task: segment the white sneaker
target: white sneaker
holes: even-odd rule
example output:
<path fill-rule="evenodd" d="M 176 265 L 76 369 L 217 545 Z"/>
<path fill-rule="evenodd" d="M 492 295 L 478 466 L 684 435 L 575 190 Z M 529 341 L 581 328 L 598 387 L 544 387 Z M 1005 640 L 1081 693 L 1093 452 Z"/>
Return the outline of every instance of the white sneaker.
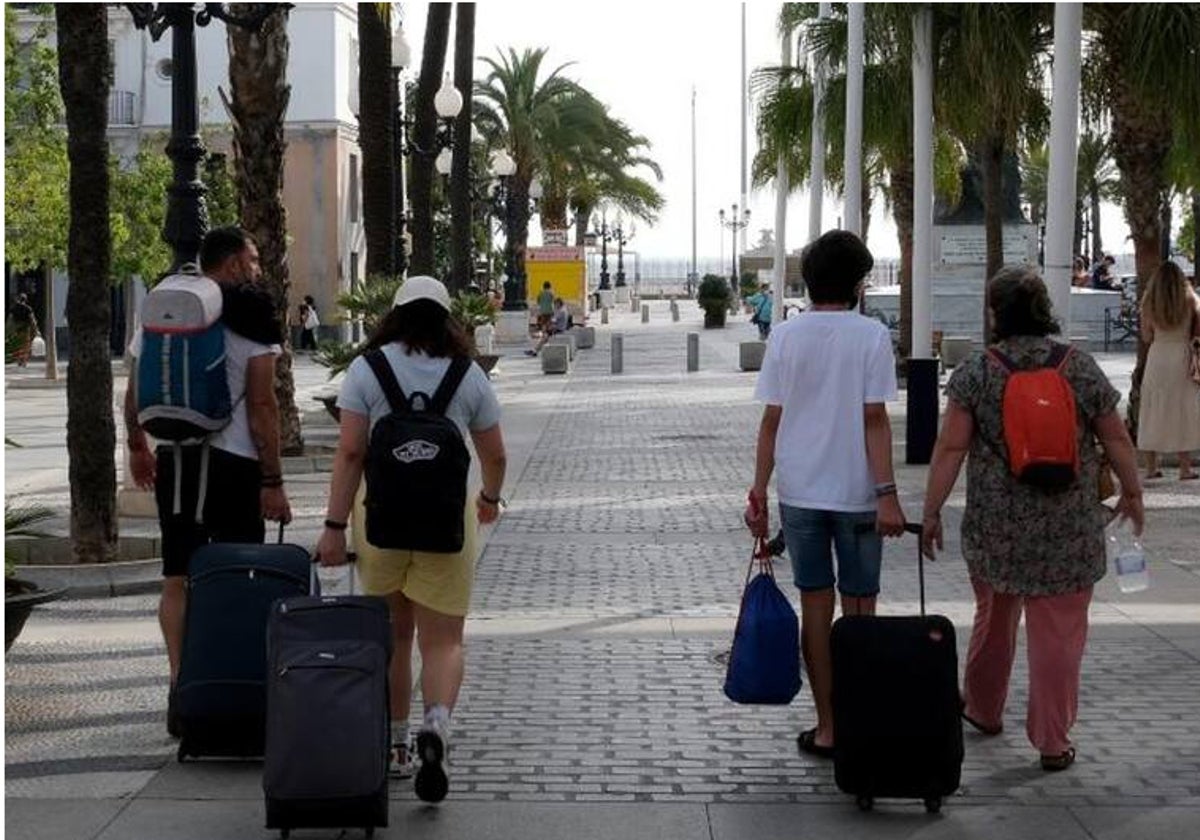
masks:
<path fill-rule="evenodd" d="M 421 728 L 416 737 L 416 754 L 420 762 L 416 775 L 414 786 L 417 797 L 425 802 L 436 803 L 444 799 L 448 791 L 448 738 L 443 728 L 434 723 L 426 723 Z"/>
<path fill-rule="evenodd" d="M 394 744 L 390 752 L 388 774 L 391 778 L 402 779 L 408 779 L 413 776 L 414 768 L 413 751 L 411 741 L 400 744 Z"/>

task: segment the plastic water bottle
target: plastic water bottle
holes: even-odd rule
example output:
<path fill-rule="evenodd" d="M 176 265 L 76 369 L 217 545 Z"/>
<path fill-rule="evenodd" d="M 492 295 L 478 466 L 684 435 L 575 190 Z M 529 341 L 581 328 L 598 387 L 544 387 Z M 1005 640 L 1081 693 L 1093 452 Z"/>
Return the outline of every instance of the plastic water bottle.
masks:
<path fill-rule="evenodd" d="M 1119 590 L 1123 593 L 1133 593 L 1147 589 L 1149 584 L 1148 566 L 1143 546 L 1138 538 L 1133 535 L 1128 528 L 1115 524 L 1107 529 L 1106 538 L 1107 553 L 1115 571 Z"/>

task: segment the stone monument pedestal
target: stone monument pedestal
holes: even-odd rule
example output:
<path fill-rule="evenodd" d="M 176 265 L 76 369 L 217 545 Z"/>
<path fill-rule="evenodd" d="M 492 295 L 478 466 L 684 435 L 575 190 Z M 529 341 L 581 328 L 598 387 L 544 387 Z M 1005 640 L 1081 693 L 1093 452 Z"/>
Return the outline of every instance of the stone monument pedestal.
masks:
<path fill-rule="evenodd" d="M 499 314 L 495 327 L 495 340 L 500 343 L 506 343 L 510 344 L 527 342 L 529 338 L 529 314 L 527 310 L 502 310 Z"/>

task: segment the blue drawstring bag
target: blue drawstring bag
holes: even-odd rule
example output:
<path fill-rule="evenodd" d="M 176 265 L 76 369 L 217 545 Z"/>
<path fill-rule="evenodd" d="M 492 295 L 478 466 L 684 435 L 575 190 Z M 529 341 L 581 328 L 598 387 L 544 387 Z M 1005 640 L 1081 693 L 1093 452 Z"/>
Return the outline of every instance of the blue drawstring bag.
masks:
<path fill-rule="evenodd" d="M 770 554 L 761 540 L 751 558 L 724 685 L 724 692 L 729 699 L 740 704 L 786 705 L 796 696 L 801 686 L 799 631 L 797 616 L 789 601 L 777 584 L 772 570 Z M 760 572 L 751 578 L 757 560 Z"/>

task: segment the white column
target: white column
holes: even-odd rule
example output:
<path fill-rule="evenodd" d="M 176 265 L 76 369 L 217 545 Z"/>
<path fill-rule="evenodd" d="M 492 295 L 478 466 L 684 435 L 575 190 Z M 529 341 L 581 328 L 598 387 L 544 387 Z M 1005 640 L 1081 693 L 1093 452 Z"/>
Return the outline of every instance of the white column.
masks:
<path fill-rule="evenodd" d="M 1070 336 L 1070 293 L 1072 281 L 1077 154 L 1080 80 L 1082 3 L 1055 3 L 1053 79 L 1049 166 L 1047 186 L 1047 204 L 1044 277 L 1056 315 L 1062 325 L 1064 338 Z"/>
<path fill-rule="evenodd" d="M 772 310 L 772 324 L 778 323 L 783 319 L 784 293 L 787 278 L 786 261 L 786 224 L 789 187 L 789 179 L 785 153 L 781 152 L 777 159 L 775 233 L 774 274 L 775 278 L 772 290 L 773 305 Z M 782 36 L 781 67 L 785 69 L 790 67 L 792 58 L 791 40 L 793 36 L 789 30 Z M 786 84 L 781 80 L 781 88 Z"/>
<path fill-rule="evenodd" d="M 864 10 L 863 3 L 848 3 L 848 48 L 847 53 L 844 161 L 845 183 L 843 228 L 858 235 L 862 234 L 862 183 L 863 177 L 862 154 L 863 114 Z"/>
<path fill-rule="evenodd" d="M 825 84 L 825 72 L 823 64 L 815 57 L 811 43 L 808 47 L 809 63 L 813 77 L 814 96 L 811 137 L 811 158 L 809 212 L 809 242 L 819 237 L 822 231 L 822 205 L 825 170 L 824 152 L 825 148 L 824 123 L 821 111 Z M 819 6 L 819 17 L 825 18 L 830 16 L 831 3 L 822 2 Z"/>
<path fill-rule="evenodd" d="M 913 199 L 914 213 L 912 259 L 912 359 L 932 359 L 932 289 L 931 285 L 933 196 L 933 109 L 932 13 L 927 7 L 914 14 L 913 81 L 914 190 Z"/>
<path fill-rule="evenodd" d="M 740 140 L 741 146 L 740 169 L 740 207 L 748 209 L 748 142 L 747 123 L 748 107 L 747 59 L 746 24 L 746 2 L 741 3 L 741 70 L 740 109 Z M 743 253 L 747 250 L 748 225 L 740 230 L 740 248 Z"/>

